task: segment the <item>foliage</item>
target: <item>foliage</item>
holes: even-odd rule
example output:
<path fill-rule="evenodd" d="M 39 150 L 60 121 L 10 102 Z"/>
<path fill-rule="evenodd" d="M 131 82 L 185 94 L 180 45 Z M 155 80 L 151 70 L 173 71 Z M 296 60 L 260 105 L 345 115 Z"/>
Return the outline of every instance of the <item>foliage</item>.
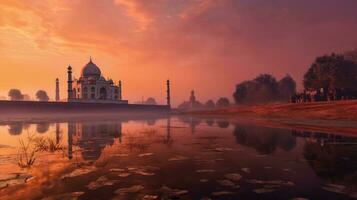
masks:
<path fill-rule="evenodd" d="M 36 93 L 36 98 L 40 101 L 49 101 L 49 98 L 46 91 L 42 90 L 38 90 Z"/>
<path fill-rule="evenodd" d="M 8 95 L 10 99 L 10 100 L 15 101 L 20 101 L 24 99 L 24 96 L 19 89 L 10 89 L 8 93 Z"/>
<path fill-rule="evenodd" d="M 220 97 L 222 98 L 219 98 L 216 104 L 217 107 L 228 107 L 230 104 L 229 99 L 225 97 Z"/>
<path fill-rule="evenodd" d="M 318 90 L 322 88 L 327 91 L 338 89 L 356 89 L 357 77 L 357 65 L 353 62 L 344 58 L 344 56 L 335 54 L 332 54 L 329 56 L 326 55 L 321 57 L 316 58 L 315 62 L 311 65 L 307 72 L 305 73 L 303 82 L 305 90 Z"/>
<path fill-rule="evenodd" d="M 37 150 L 33 145 L 35 138 L 35 136 L 33 135 L 28 134 L 26 138 L 26 140 L 21 138 L 19 140 L 20 145 L 18 153 L 18 165 L 22 168 L 24 168 L 31 167 L 34 163 L 36 159 L 35 156 L 35 154 Z"/>
<path fill-rule="evenodd" d="M 48 137 L 37 136 L 34 134 L 29 134 L 29 132 L 25 138 L 20 138 L 19 140 L 20 146 L 18 150 L 18 165 L 22 168 L 28 168 L 32 166 L 35 163 L 37 152 L 55 152 L 60 150 L 63 151 L 65 150 L 61 143 L 56 141 L 55 139 Z"/>
<path fill-rule="evenodd" d="M 280 100 L 287 101 L 289 101 L 292 95 L 294 95 L 296 92 L 296 83 L 290 75 L 286 75 L 285 77 L 281 79 L 278 83 L 278 88 Z"/>
<path fill-rule="evenodd" d="M 206 109 L 211 109 L 215 107 L 215 102 L 214 104 L 213 100 L 209 100 L 204 104 L 206 105 L 204 105 Z"/>
<path fill-rule="evenodd" d="M 260 103 L 264 103 L 278 101 L 288 101 L 291 95 L 295 94 L 296 88 L 296 84 L 294 80 L 288 75 L 282 79 L 278 83 L 272 75 L 266 74 L 262 74 L 252 80 L 245 81 L 237 85 L 235 91 L 233 95 L 234 99 L 237 104 L 245 104 Z"/>

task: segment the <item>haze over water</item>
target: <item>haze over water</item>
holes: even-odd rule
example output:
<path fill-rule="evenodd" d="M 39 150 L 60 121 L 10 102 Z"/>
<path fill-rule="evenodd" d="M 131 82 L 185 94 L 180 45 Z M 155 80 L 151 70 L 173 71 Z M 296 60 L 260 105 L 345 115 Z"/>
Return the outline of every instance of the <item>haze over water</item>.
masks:
<path fill-rule="evenodd" d="M 59 120 L 25 121 L 20 120 L 2 123 L 0 127 L 0 193 L 1 199 L 210 199 L 292 199 L 296 198 L 315 199 L 326 199 L 330 198 L 341 199 L 357 198 L 356 182 L 357 156 L 357 138 L 336 134 L 264 127 L 223 118 L 218 119 L 183 116 L 167 118 L 168 117 L 130 119 L 113 117 L 100 120 L 89 118 Z M 19 141 L 29 145 L 28 149 L 37 148 L 33 165 L 29 168 L 21 168 L 18 163 L 19 156 L 24 154 Z M 53 141 L 52 148 L 42 144 L 39 140 Z M 29 143 L 29 137 L 38 138 Z"/>

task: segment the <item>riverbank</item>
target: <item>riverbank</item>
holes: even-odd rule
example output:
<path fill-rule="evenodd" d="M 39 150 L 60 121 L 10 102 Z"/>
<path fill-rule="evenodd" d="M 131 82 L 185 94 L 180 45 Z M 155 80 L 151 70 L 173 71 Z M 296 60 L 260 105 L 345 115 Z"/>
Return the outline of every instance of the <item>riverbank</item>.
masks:
<path fill-rule="evenodd" d="M 181 114 L 199 115 L 220 117 L 232 117 L 236 119 L 243 120 L 247 119 L 256 123 L 263 124 L 267 126 L 281 127 L 286 128 L 288 127 L 306 130 L 315 130 L 331 132 L 339 132 L 351 135 L 357 135 L 357 100 L 351 101 L 320 102 L 293 104 L 277 104 L 248 106 L 238 106 L 221 109 L 198 111 L 188 111 Z"/>

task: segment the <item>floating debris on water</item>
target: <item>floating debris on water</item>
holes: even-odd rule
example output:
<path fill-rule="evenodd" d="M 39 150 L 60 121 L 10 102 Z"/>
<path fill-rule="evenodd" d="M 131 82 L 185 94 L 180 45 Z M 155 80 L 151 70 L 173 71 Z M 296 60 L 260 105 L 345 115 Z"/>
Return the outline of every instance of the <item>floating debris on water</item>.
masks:
<path fill-rule="evenodd" d="M 240 174 L 236 173 L 229 173 L 231 174 L 226 174 L 225 177 L 226 178 L 228 179 L 236 182 L 240 180 L 242 177 Z"/>
<path fill-rule="evenodd" d="M 142 157 L 151 156 L 155 154 L 153 153 L 142 153 L 144 154 L 139 154 L 138 157 Z"/>
<path fill-rule="evenodd" d="M 115 172 L 124 172 L 125 170 L 126 169 L 118 168 L 113 168 L 108 171 Z"/>
<path fill-rule="evenodd" d="M 276 180 L 266 181 L 255 179 L 250 179 L 246 180 L 247 183 L 254 184 L 260 184 L 271 185 L 286 186 L 290 186 L 290 187 L 295 185 L 292 181 Z"/>
<path fill-rule="evenodd" d="M 197 173 L 211 173 L 216 171 L 212 169 L 202 169 L 200 170 L 196 170 Z"/>
<path fill-rule="evenodd" d="M 145 170 L 138 170 L 134 171 L 134 173 L 139 175 L 146 176 L 151 176 L 156 175 L 154 173 L 143 171 Z"/>
<path fill-rule="evenodd" d="M 62 177 L 61 175 L 61 179 L 70 178 L 71 178 L 87 174 L 92 172 L 96 170 L 96 167 L 92 166 L 90 166 L 88 167 L 78 168 L 71 172 L 71 173 L 63 175 Z"/>
<path fill-rule="evenodd" d="M 223 186 L 231 186 L 229 187 L 235 186 L 235 183 L 229 180 L 217 180 L 218 183 Z"/>
<path fill-rule="evenodd" d="M 116 194 L 121 194 L 132 193 L 136 193 L 144 189 L 144 186 L 140 185 L 135 185 L 133 186 L 124 188 L 120 188 L 115 191 Z"/>
<path fill-rule="evenodd" d="M 110 180 L 106 177 L 104 176 L 102 176 L 97 179 L 98 180 L 91 182 L 89 185 L 85 186 L 91 190 L 95 190 L 101 187 L 106 186 L 110 186 L 116 183 L 118 181 Z"/>
<path fill-rule="evenodd" d="M 327 191 L 337 193 L 343 194 L 346 193 L 346 186 L 342 185 L 333 184 L 329 184 L 323 187 L 322 188 Z"/>
<path fill-rule="evenodd" d="M 258 189 L 254 189 L 253 191 L 258 194 L 264 193 L 268 193 L 276 191 L 274 189 L 260 188 Z"/>
<path fill-rule="evenodd" d="M 241 168 L 242 171 L 246 173 L 250 173 L 251 172 L 249 168 Z"/>
<path fill-rule="evenodd" d="M 118 176 L 122 178 L 124 178 L 129 176 L 132 174 L 125 172 L 121 173 L 119 173 Z"/>
<path fill-rule="evenodd" d="M 128 154 L 123 153 L 121 154 L 113 154 L 113 156 L 118 157 L 127 157 L 130 155 Z"/>
<path fill-rule="evenodd" d="M 232 195 L 236 194 L 236 192 L 226 191 L 221 191 L 217 192 L 214 192 L 210 195 L 215 196 L 219 196 L 228 195 Z"/>
<path fill-rule="evenodd" d="M 235 149 L 223 147 L 219 147 L 214 149 L 213 150 L 213 151 L 222 152 L 228 151 L 232 151 Z"/>
<path fill-rule="evenodd" d="M 157 195 L 146 195 L 141 199 L 144 200 L 155 200 L 159 198 Z"/>
<path fill-rule="evenodd" d="M 264 169 L 271 169 L 273 168 L 269 166 L 265 166 Z"/>
<path fill-rule="evenodd" d="M 188 193 L 188 191 L 187 190 L 179 189 L 173 189 L 166 186 L 163 186 L 160 188 L 160 192 L 165 195 L 169 197 L 175 197 L 184 195 Z"/>
<path fill-rule="evenodd" d="M 66 193 L 57 195 L 49 196 L 41 199 L 44 200 L 61 200 L 65 199 L 76 200 L 82 195 L 85 193 L 81 191 L 76 191 L 78 192 Z"/>
<path fill-rule="evenodd" d="M 130 171 L 133 171 L 138 169 L 138 167 L 128 167 L 126 168 Z"/>
<path fill-rule="evenodd" d="M 218 183 L 222 186 L 235 188 L 239 188 L 240 186 L 235 184 L 235 183 L 229 180 L 224 180 L 226 179 L 222 180 L 217 180 Z"/>
<path fill-rule="evenodd" d="M 190 158 L 183 156 L 179 155 L 175 155 L 177 156 L 174 156 L 168 159 L 168 161 L 180 161 L 189 159 Z"/>
<path fill-rule="evenodd" d="M 268 184 L 266 185 L 262 186 L 265 188 L 276 188 L 280 187 L 280 185 Z"/>
<path fill-rule="evenodd" d="M 0 176 L 0 189 L 3 189 L 9 186 L 15 185 L 28 183 L 29 182 L 35 178 L 32 175 L 23 173 L 12 173 L 10 174 L 5 174 Z"/>

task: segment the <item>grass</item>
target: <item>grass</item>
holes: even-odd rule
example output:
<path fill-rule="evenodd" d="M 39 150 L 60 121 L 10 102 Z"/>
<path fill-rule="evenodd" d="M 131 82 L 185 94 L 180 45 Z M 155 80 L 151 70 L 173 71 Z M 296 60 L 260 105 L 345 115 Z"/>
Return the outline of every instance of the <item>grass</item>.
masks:
<path fill-rule="evenodd" d="M 289 103 L 283 104 L 268 104 L 264 105 L 240 106 L 236 106 L 228 108 L 219 109 L 204 111 L 192 111 L 187 113 L 193 114 L 206 115 L 227 115 L 242 116 L 246 115 L 262 117 L 282 118 L 291 119 L 309 119 L 332 120 L 350 120 L 355 121 L 357 118 L 357 100 L 351 100 L 347 101 L 318 102 L 304 103 L 299 103 L 293 104 Z"/>
<path fill-rule="evenodd" d="M 38 152 L 49 152 L 64 151 L 65 149 L 61 144 L 60 142 L 57 143 L 55 139 L 50 137 L 38 136 L 35 135 L 37 134 L 31 134 L 28 132 L 25 138 L 20 138 L 19 141 L 20 147 L 19 145 L 18 154 L 18 166 L 22 168 L 30 168 L 35 162 L 37 155 Z"/>
<path fill-rule="evenodd" d="M 33 145 L 35 139 L 35 135 L 32 135 L 28 133 L 26 138 L 25 139 L 21 138 L 19 140 L 20 145 L 18 153 L 18 165 L 22 168 L 26 168 L 31 167 L 34 163 L 36 159 L 36 149 Z"/>

